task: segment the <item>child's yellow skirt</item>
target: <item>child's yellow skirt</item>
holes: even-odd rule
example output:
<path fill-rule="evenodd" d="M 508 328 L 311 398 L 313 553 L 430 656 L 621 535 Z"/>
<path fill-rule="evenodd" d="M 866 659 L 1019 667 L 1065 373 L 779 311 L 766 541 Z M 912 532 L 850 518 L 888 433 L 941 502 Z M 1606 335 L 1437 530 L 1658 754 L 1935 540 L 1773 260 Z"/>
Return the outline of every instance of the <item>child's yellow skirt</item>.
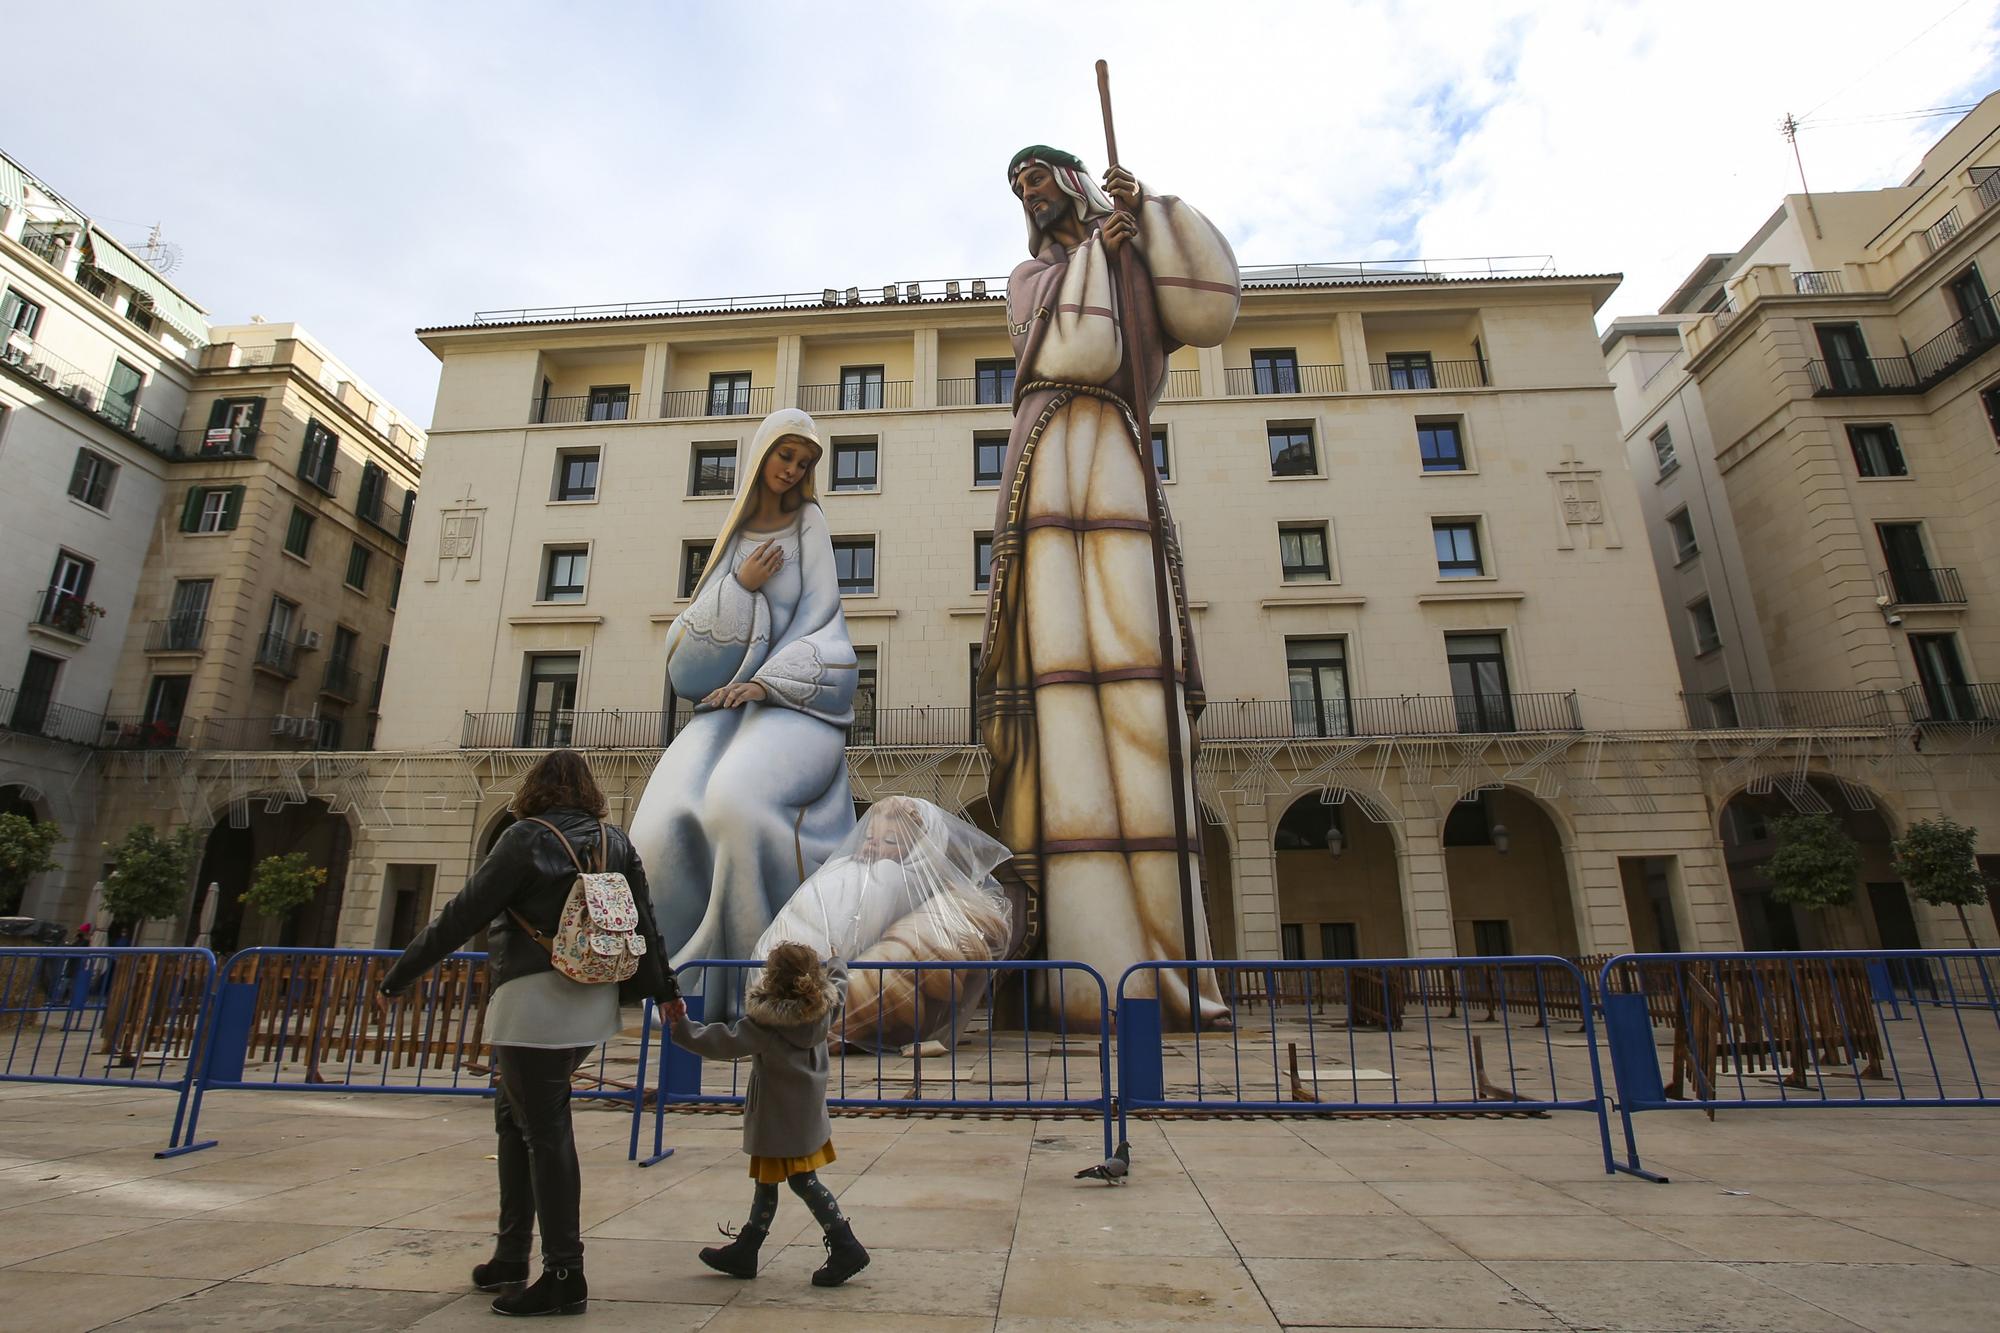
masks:
<path fill-rule="evenodd" d="M 773 1157 L 751 1156 L 749 1166 L 749 1174 L 759 1184 L 783 1184 L 790 1176 L 820 1169 L 837 1161 L 833 1143 L 829 1139 L 821 1148 L 806 1157 Z"/>

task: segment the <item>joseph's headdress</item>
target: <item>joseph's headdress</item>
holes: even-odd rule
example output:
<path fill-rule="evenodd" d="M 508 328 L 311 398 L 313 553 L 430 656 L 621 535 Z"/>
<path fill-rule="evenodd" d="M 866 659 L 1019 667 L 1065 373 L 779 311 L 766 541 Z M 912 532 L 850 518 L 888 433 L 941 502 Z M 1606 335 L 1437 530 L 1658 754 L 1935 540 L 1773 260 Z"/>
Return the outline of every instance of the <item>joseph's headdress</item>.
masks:
<path fill-rule="evenodd" d="M 1008 164 L 1008 183 L 1012 189 L 1020 173 L 1030 165 L 1039 165 L 1050 171 L 1058 185 L 1073 202 L 1078 220 L 1085 221 L 1094 216 L 1111 215 L 1116 207 L 1086 171 L 1081 160 L 1072 153 L 1037 143 L 1019 151 Z M 1028 228 L 1029 253 L 1038 256 L 1044 243 L 1044 237 L 1023 201 L 1023 209 Z"/>

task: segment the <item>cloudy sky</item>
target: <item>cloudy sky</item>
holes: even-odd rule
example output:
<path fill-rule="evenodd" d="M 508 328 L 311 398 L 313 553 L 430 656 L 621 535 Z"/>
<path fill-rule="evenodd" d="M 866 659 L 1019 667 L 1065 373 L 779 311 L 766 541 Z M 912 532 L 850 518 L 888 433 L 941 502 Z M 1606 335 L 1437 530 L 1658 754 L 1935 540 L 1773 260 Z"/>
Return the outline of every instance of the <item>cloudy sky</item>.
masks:
<path fill-rule="evenodd" d="M 1789 110 L 1810 124 L 1799 140 L 1816 191 L 1894 185 L 1951 121 L 1890 116 L 1976 100 L 1999 84 L 2000 0 L 1625 3 L 1542 0 L 1107 5 L 726 3 L 135 4 L 72 0 L 44 58 L 10 61 L 2 146 L 122 238 L 138 242 L 155 221 L 186 253 L 174 279 L 222 323 L 260 316 L 301 322 L 418 422 L 430 420 L 437 366 L 410 331 L 493 308 L 745 294 L 1005 273 L 1022 255 L 1022 230 L 1003 175 L 1013 150 L 1037 140 L 1104 157 L 1091 62 L 1111 61 L 1122 156 L 1151 186 L 1186 197 L 1225 227 L 1244 263 L 1547 253 L 1563 269 L 1628 275 L 1602 316 L 1653 311 L 1705 251 L 1735 248 L 1798 183 L 1778 122 Z"/>

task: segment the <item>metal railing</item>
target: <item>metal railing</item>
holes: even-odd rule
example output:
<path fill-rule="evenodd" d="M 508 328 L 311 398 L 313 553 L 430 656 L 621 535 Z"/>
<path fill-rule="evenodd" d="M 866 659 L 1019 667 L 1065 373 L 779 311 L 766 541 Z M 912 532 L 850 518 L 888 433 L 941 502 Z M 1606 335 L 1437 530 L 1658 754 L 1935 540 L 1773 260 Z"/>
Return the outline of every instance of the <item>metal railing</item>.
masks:
<path fill-rule="evenodd" d="M 979 740 L 975 710 L 969 707 L 857 707 L 855 721 L 846 740 L 849 747 L 901 747 L 924 746 L 939 747 L 977 745 Z"/>
<path fill-rule="evenodd" d="M 2000 684 L 1962 683 L 1920 683 L 1903 687 L 1901 693 L 1912 722 L 1922 725 L 2000 721 Z"/>
<path fill-rule="evenodd" d="M 297 660 L 301 645 L 282 634 L 268 631 L 259 636 L 254 660 L 256 665 L 289 678 L 297 676 Z"/>
<path fill-rule="evenodd" d="M 180 456 L 190 458 L 251 458 L 255 456 L 260 427 L 191 428 L 177 433 L 175 449 Z"/>
<path fill-rule="evenodd" d="M 531 424 L 571 424 L 595 421 L 623 421 L 629 419 L 632 400 L 630 395 L 608 399 L 587 394 L 555 397 L 539 397 L 532 401 Z"/>
<path fill-rule="evenodd" d="M 64 251 L 76 241 L 78 233 L 68 228 L 34 224 L 25 225 L 21 238 L 21 244 L 31 253 L 52 266 L 61 267 L 65 256 Z"/>
<path fill-rule="evenodd" d="M 1887 357 L 1883 358 L 1845 358 L 1829 361 L 1814 359 L 1805 364 L 1815 396 L 1918 392 L 1922 386 L 1910 357 Z"/>
<path fill-rule="evenodd" d="M 1982 210 L 1989 209 L 2000 202 L 2000 167 L 1974 168 L 1973 174 L 1976 184 L 1976 195 Z"/>
<path fill-rule="evenodd" d="M 937 383 L 937 403 L 939 407 L 978 406 L 1012 407 L 1012 381 L 997 381 L 989 377 L 953 377 L 940 379 Z"/>
<path fill-rule="evenodd" d="M 1943 378 L 1964 364 L 2000 343 L 2000 307 L 1996 307 L 1994 298 L 1988 297 L 1971 312 L 1910 352 L 1909 358 L 1913 371 L 1920 382 L 1927 385 Z"/>
<path fill-rule="evenodd" d="M 1958 571 L 1955 567 L 1911 566 L 1893 567 L 1876 575 L 1880 594 L 1889 597 L 1891 605 L 1904 606 L 1964 605 L 1968 600 Z"/>
<path fill-rule="evenodd" d="M 1485 362 L 1476 359 L 1440 361 L 1408 365 L 1383 362 L 1369 364 L 1372 387 L 1377 391 L 1452 390 L 1488 387 L 1490 382 Z"/>
<path fill-rule="evenodd" d="M 1209 700 L 1200 718 L 1196 732 L 1203 740 L 1269 740 L 1325 737 L 1429 735 L 1566 731 L 1582 730 L 1576 693 L 1562 692 L 1362 698 L 1316 702 L 1305 700 Z"/>
<path fill-rule="evenodd" d="M 774 389 L 768 386 L 750 386 L 746 389 L 713 391 L 708 389 L 667 391 L 662 398 L 662 417 L 666 419 L 680 419 L 721 416 L 765 416 L 771 411 Z"/>
<path fill-rule="evenodd" d="M 797 405 L 801 410 L 814 414 L 879 410 L 904 409 L 911 405 L 912 381 L 880 381 L 864 384 L 803 384 L 798 387 Z"/>
<path fill-rule="evenodd" d="M 1815 691 L 1731 691 L 1718 695 L 1681 694 L 1690 730 L 1777 730 L 1880 729 L 1895 724 L 1894 696 L 1884 691 L 1858 690 L 1823 690 Z"/>
<path fill-rule="evenodd" d="M 1808 295 L 1825 295 L 1838 294 L 1844 291 L 1843 274 L 1836 270 L 1794 271 L 1793 276 L 1796 293 Z"/>
<path fill-rule="evenodd" d="M 75 745 L 92 746 L 97 744 L 103 727 L 103 715 L 55 702 L 45 695 L 21 692 L 9 687 L 0 687 L 0 727 L 11 732 Z"/>
<path fill-rule="evenodd" d="M 145 646 L 146 652 L 199 652 L 203 649 L 208 621 L 204 614 L 186 613 L 152 621 L 149 626 Z"/>
<path fill-rule="evenodd" d="M 1928 249 L 1931 253 L 1935 253 L 1946 245 L 1963 228 L 1958 208 L 1955 206 L 1922 233 Z"/>
<path fill-rule="evenodd" d="M 349 663 L 336 659 L 327 661 L 321 687 L 321 693 L 350 702 L 357 702 L 361 697 L 361 676 L 359 671 Z"/>
<path fill-rule="evenodd" d="M 98 748 L 114 750 L 164 750 L 184 748 L 184 738 L 192 734 L 195 725 L 189 720 L 168 721 L 163 719 L 147 719 L 141 715 L 105 716 L 100 725 Z"/>
<path fill-rule="evenodd" d="M 665 710 L 564 710 L 517 712 L 466 712 L 463 718 L 460 747 L 466 749 L 554 748 L 597 749 L 659 749 L 668 744 L 675 731 L 693 716 L 693 703 L 681 700 L 671 723 Z"/>
<path fill-rule="evenodd" d="M 201 723 L 197 748 L 207 750 L 238 751 L 272 751 L 317 746 L 321 736 L 320 718 L 282 714 L 239 718 L 209 717 Z M 183 732 L 194 733 L 192 723 L 183 726 Z"/>
<path fill-rule="evenodd" d="M 144 410 L 133 397 L 114 395 L 104 382 L 42 346 L 14 335 L 0 349 L 0 364 L 23 376 L 163 457 L 180 456 L 178 424 Z"/>
<path fill-rule="evenodd" d="M 1333 394 L 1346 392 L 1345 368 L 1339 364 L 1311 364 L 1283 367 L 1231 367 L 1224 370 L 1225 392 L 1233 396 L 1285 394 Z"/>
<path fill-rule="evenodd" d="M 1162 401 L 1195 399 L 1201 397 L 1201 382 L 1199 369 L 1168 369 L 1161 397 Z"/>
<path fill-rule="evenodd" d="M 81 641 L 88 641 L 93 637 L 95 623 L 104 613 L 86 598 L 59 587 L 48 587 L 37 592 L 33 622 L 37 625 Z"/>

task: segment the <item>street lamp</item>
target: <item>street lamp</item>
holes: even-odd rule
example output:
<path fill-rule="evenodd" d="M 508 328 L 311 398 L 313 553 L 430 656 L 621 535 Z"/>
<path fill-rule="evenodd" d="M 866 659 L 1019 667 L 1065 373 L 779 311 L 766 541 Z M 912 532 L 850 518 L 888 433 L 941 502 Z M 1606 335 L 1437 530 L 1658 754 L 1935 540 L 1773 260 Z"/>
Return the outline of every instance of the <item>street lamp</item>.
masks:
<path fill-rule="evenodd" d="M 1511 841 L 1510 832 L 1505 824 L 1496 822 L 1491 826 L 1490 835 L 1493 846 L 1499 854 L 1506 854 L 1510 851 Z"/>
<path fill-rule="evenodd" d="M 1330 856 L 1337 859 L 1343 854 L 1345 841 L 1343 832 L 1337 819 L 1330 823 L 1325 838 L 1325 845 Z"/>

